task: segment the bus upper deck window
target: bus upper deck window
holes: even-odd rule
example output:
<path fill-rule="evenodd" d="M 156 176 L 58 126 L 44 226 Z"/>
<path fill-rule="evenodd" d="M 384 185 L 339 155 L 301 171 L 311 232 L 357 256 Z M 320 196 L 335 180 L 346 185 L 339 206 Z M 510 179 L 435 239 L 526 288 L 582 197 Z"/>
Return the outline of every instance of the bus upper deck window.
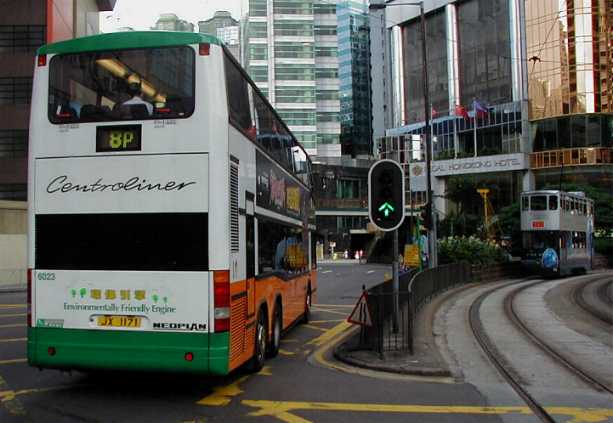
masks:
<path fill-rule="evenodd" d="M 558 208 L 558 196 L 556 195 L 550 195 L 548 199 L 549 203 L 548 207 L 550 211 L 551 210 L 557 210 Z"/>

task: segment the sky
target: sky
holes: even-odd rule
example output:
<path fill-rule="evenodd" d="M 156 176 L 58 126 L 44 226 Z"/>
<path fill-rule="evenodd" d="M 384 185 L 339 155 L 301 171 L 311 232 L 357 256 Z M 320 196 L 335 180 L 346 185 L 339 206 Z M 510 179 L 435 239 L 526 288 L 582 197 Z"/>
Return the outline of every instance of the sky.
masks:
<path fill-rule="evenodd" d="M 121 0 L 117 0 L 113 12 L 102 12 L 100 18 L 100 28 L 103 33 L 113 32 L 122 27 L 131 27 L 137 30 L 149 30 L 156 22 L 161 13 L 175 13 L 178 17 L 194 24 L 197 32 L 197 21 L 211 18 L 216 10 L 222 10 L 229 11 L 235 19 L 240 19 L 242 0 Z"/>

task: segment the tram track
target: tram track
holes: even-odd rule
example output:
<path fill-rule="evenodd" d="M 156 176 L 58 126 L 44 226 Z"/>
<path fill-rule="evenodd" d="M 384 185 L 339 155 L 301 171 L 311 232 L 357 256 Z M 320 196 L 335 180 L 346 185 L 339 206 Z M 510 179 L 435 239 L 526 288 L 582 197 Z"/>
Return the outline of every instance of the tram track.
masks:
<path fill-rule="evenodd" d="M 487 297 L 518 282 L 513 282 L 498 286 L 479 295 L 471 305 L 469 309 L 469 326 L 475 338 L 487 357 L 498 372 L 541 421 L 550 423 L 556 421 L 530 392 L 525 386 L 529 384 L 524 382 L 515 368 L 502 354 L 492 339 L 486 332 L 480 316 L 481 306 Z M 538 280 L 521 286 L 506 294 L 504 300 L 504 313 L 513 326 L 523 334 L 538 348 L 555 362 L 596 391 L 601 392 L 606 392 L 613 395 L 613 389 L 583 370 L 563 356 L 552 347 L 537 336 L 520 318 L 514 306 L 514 300 L 521 292 L 548 281 L 544 280 Z"/>
<path fill-rule="evenodd" d="M 544 282 L 540 281 L 532 284 L 525 285 L 514 290 L 506 296 L 504 302 L 505 312 L 514 325 L 535 345 L 555 361 L 564 366 L 569 371 L 589 385 L 593 388 L 600 392 L 607 392 L 613 395 L 613 389 L 597 378 L 591 375 L 586 371 L 563 355 L 556 349 L 542 339 L 532 330 L 528 326 L 520 317 L 514 305 L 515 298 L 522 292 Z"/>
<path fill-rule="evenodd" d="M 613 280 L 610 280 L 608 283 L 602 284 L 596 292 L 599 299 L 605 304 L 609 306 L 613 306 Z"/>
<path fill-rule="evenodd" d="M 573 288 L 571 295 L 572 301 L 580 308 L 588 314 L 608 325 L 613 326 L 613 313 L 608 313 L 600 307 L 586 300 L 584 294 L 589 285 L 602 282 L 603 278 L 598 278 L 585 281 Z M 603 283 L 595 289 L 595 297 L 605 306 L 610 308 L 613 304 L 613 302 L 608 294 L 610 289 L 613 284 L 613 280 L 608 282 Z"/>
<path fill-rule="evenodd" d="M 471 305 L 469 309 L 469 323 L 472 333 L 487 357 L 503 378 L 524 401 L 533 412 L 542 422 L 555 423 L 556 421 L 534 397 L 524 388 L 519 376 L 506 361 L 498 350 L 493 342 L 487 334 L 480 318 L 480 309 L 482 304 L 487 297 L 499 290 L 508 287 L 516 282 L 512 282 L 489 290 L 480 295 L 475 300 Z"/>

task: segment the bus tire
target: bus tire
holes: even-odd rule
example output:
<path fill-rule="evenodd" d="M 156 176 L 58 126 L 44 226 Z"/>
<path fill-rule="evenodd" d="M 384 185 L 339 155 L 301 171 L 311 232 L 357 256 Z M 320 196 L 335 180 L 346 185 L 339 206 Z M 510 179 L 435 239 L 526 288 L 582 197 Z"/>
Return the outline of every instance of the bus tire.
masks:
<path fill-rule="evenodd" d="M 256 325 L 255 332 L 254 353 L 248 365 L 248 369 L 253 372 L 257 372 L 262 369 L 266 357 L 267 335 L 267 318 L 264 309 L 260 309 Z"/>
<path fill-rule="evenodd" d="M 311 315 L 312 297 L 311 287 L 310 284 L 307 288 L 307 293 L 305 297 L 305 303 L 304 301 L 305 307 L 304 312 L 302 320 L 302 323 L 307 324 L 309 323 Z"/>
<path fill-rule="evenodd" d="M 277 303 L 274 310 L 273 314 L 273 318 L 272 329 L 271 337 L 268 349 L 268 357 L 272 358 L 277 356 L 279 352 L 280 347 L 280 343 L 282 328 L 282 311 L 281 304 Z"/>

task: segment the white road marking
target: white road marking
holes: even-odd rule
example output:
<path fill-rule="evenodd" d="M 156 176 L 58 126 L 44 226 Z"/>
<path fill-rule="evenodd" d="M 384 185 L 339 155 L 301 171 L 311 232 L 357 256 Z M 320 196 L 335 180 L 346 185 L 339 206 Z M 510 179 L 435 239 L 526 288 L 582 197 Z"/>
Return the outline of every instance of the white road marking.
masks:
<path fill-rule="evenodd" d="M 371 274 L 375 272 L 375 270 L 370 270 L 365 273 L 370 274 Z"/>
<path fill-rule="evenodd" d="M 320 272 L 323 274 L 331 273 L 334 271 L 330 270 L 328 270 Z"/>

